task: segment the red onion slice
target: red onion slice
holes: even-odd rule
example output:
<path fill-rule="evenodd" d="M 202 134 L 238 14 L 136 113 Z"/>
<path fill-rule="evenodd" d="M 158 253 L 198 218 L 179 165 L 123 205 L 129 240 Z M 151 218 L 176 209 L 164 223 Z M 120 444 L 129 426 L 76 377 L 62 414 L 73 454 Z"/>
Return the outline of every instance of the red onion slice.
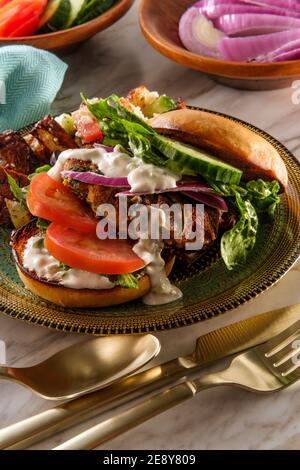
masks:
<path fill-rule="evenodd" d="M 290 42 L 300 39 L 300 28 L 297 29 L 265 35 L 245 37 L 230 37 L 221 38 L 219 42 L 219 46 L 223 60 L 243 62 L 255 60 L 257 57 L 268 54 L 282 46 Z"/>
<path fill-rule="evenodd" d="M 94 146 L 96 148 L 102 148 L 104 150 L 108 153 L 112 153 L 114 150 L 114 148 L 109 146 L 107 146 L 103 144 L 95 143 Z"/>
<path fill-rule="evenodd" d="M 224 15 L 229 14 L 245 14 L 250 13 L 279 15 L 300 18 L 300 13 L 293 11 L 275 7 L 262 7 L 247 5 L 228 5 L 224 4 L 216 7 L 203 7 L 199 9 L 201 13 L 206 15 L 210 19 L 214 20 Z"/>
<path fill-rule="evenodd" d="M 300 48 L 300 39 L 293 41 L 286 44 L 285 44 L 277 49 L 268 54 L 259 56 L 256 58 L 256 62 L 274 62 L 288 60 L 294 60 L 299 58 L 299 54 L 298 52 Z"/>
<path fill-rule="evenodd" d="M 265 14 L 227 14 L 216 19 L 214 23 L 217 28 L 228 35 L 250 36 L 254 35 L 265 34 L 283 31 L 296 28 L 300 28 L 300 19 L 284 16 Z"/>
<path fill-rule="evenodd" d="M 220 196 L 216 195 L 212 195 L 187 191 L 186 190 L 183 194 L 196 201 L 202 203 L 206 205 L 220 210 L 224 212 L 228 212 L 228 207 L 224 199 Z"/>
<path fill-rule="evenodd" d="M 208 20 L 205 16 L 201 14 L 199 8 L 194 8 L 192 7 L 187 10 L 180 19 L 179 26 L 179 35 L 182 42 L 185 47 L 192 52 L 202 55 L 217 58 L 220 56 L 218 45 L 219 41 L 224 34 L 215 28 L 212 22 Z"/>
<path fill-rule="evenodd" d="M 149 193 L 149 191 L 141 192 L 124 191 L 117 194 L 117 196 L 140 196 L 152 194 L 160 194 L 172 192 L 179 192 L 186 191 L 199 192 L 212 195 L 215 194 L 214 190 L 209 186 L 205 184 L 199 184 L 191 182 L 186 182 L 182 181 L 177 183 L 177 187 L 161 190 L 156 190 L 152 193 Z"/>
<path fill-rule="evenodd" d="M 99 185 L 118 188 L 126 188 L 130 187 L 127 178 L 111 178 L 91 172 L 84 172 L 66 171 L 62 171 L 62 177 L 74 180 L 84 183 L 95 185 Z"/>
<path fill-rule="evenodd" d="M 242 3 L 251 4 L 261 6 L 274 6 L 274 3 L 276 3 L 275 7 L 277 7 L 300 12 L 300 4 L 298 0 L 239 0 L 241 4 Z M 232 0 L 227 0 L 230 1 Z"/>

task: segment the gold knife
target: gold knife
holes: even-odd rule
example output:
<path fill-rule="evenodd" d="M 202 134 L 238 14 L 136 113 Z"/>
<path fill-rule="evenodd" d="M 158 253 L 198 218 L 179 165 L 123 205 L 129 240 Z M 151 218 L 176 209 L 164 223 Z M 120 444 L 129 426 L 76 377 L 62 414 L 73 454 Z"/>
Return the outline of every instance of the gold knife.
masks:
<path fill-rule="evenodd" d="M 199 368 L 217 360 L 231 355 L 265 342 L 300 319 L 300 304 L 283 308 L 268 312 L 212 332 L 198 338 L 195 350 L 192 354 L 184 357 L 179 357 L 168 362 L 121 380 L 106 388 L 68 402 L 0 430 L 0 449 L 22 449 L 27 448 L 33 444 L 67 428 L 94 416 L 112 409 L 133 399 L 171 383 L 178 378 L 194 372 Z"/>

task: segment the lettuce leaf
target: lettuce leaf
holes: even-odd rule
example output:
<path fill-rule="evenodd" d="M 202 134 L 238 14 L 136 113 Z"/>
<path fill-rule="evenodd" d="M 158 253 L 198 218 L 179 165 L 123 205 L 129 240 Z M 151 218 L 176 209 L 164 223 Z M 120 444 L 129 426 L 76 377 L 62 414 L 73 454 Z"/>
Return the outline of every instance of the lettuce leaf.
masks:
<path fill-rule="evenodd" d="M 28 177 L 29 180 L 31 180 L 34 176 L 38 174 L 47 172 L 52 168 L 51 165 L 47 164 L 37 168 L 34 173 L 30 174 Z"/>
<path fill-rule="evenodd" d="M 9 185 L 11 192 L 16 200 L 24 207 L 27 208 L 26 201 L 26 192 L 27 194 L 26 188 L 21 188 L 18 184 L 16 180 L 8 173 L 6 171 L 6 174 Z"/>
<path fill-rule="evenodd" d="M 259 179 L 257 180 L 248 182 L 246 185 L 247 194 L 249 199 L 252 203 L 256 209 L 257 213 L 266 213 L 271 218 L 275 217 L 274 216 L 277 205 L 280 203 L 279 190 L 280 192 L 280 186 L 278 182 L 274 180 L 275 181 L 267 182 Z"/>
<path fill-rule="evenodd" d="M 256 242 L 258 223 L 258 217 L 254 207 L 248 199 L 244 200 L 239 192 L 235 191 L 235 201 L 240 213 L 240 217 L 239 220 L 232 229 L 228 231 L 222 236 L 221 243 L 221 255 L 228 269 L 231 270 L 238 266 L 242 265 L 245 263 L 250 251 L 252 250 Z"/>
<path fill-rule="evenodd" d="M 210 184 L 216 192 L 224 197 L 231 198 L 233 203 L 241 214 L 239 220 L 233 228 L 224 234 L 221 240 L 221 255 L 228 269 L 231 270 L 245 263 L 248 255 L 255 245 L 256 241 L 259 220 L 257 214 L 266 214 L 269 218 L 274 216 L 276 208 L 280 201 L 279 193 L 280 187 L 277 181 L 266 182 L 260 179 L 251 181 L 244 186 L 221 184 L 210 181 Z"/>
<path fill-rule="evenodd" d="M 137 289 L 138 287 L 138 281 L 137 277 L 133 274 L 122 274 L 124 275 L 113 276 L 109 276 L 109 280 L 115 284 L 115 286 L 119 286 L 124 288 L 128 288 Z"/>

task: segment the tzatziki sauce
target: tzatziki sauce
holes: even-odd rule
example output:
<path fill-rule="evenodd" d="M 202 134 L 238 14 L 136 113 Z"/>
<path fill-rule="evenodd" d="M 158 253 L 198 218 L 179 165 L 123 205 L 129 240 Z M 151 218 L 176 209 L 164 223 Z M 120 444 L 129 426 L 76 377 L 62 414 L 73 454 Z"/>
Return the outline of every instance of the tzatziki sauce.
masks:
<path fill-rule="evenodd" d="M 62 286 L 74 289 L 89 289 L 98 290 L 111 289 L 115 287 L 113 283 L 106 277 L 98 274 L 71 268 L 67 270 L 62 269 L 60 262 L 53 257 L 44 246 L 44 238 L 40 235 L 29 238 L 23 252 L 23 267 L 31 272 L 35 272 L 40 279 L 57 282 Z"/>
<path fill-rule="evenodd" d="M 144 163 L 138 156 L 132 157 L 124 152 L 120 146 L 116 146 L 112 152 L 108 152 L 103 148 L 94 148 L 88 149 L 84 148 L 78 149 L 72 149 L 64 151 L 60 154 L 54 166 L 48 171 L 48 175 L 57 181 L 61 181 L 61 173 L 67 160 L 72 159 L 93 163 L 104 176 L 114 178 L 123 177 L 127 177 L 132 192 L 147 192 L 150 194 L 158 190 L 163 190 L 176 187 L 178 182 L 182 177 L 166 169 L 158 167 L 154 165 Z"/>

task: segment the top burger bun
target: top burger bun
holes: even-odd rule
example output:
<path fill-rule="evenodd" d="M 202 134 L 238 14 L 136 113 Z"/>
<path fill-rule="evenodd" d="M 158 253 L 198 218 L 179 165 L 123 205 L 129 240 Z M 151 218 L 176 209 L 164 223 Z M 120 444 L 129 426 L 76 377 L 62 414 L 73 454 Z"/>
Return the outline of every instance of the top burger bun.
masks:
<path fill-rule="evenodd" d="M 277 150 L 265 139 L 249 129 L 238 123 L 227 118 L 203 111 L 187 109 L 182 109 L 165 113 L 150 120 L 150 125 L 161 134 L 172 137 L 180 141 L 208 151 L 221 160 L 243 170 L 243 180 L 247 181 L 260 178 L 266 180 L 276 180 L 280 183 L 282 191 L 286 190 L 288 183 L 288 173 L 285 165 Z"/>

